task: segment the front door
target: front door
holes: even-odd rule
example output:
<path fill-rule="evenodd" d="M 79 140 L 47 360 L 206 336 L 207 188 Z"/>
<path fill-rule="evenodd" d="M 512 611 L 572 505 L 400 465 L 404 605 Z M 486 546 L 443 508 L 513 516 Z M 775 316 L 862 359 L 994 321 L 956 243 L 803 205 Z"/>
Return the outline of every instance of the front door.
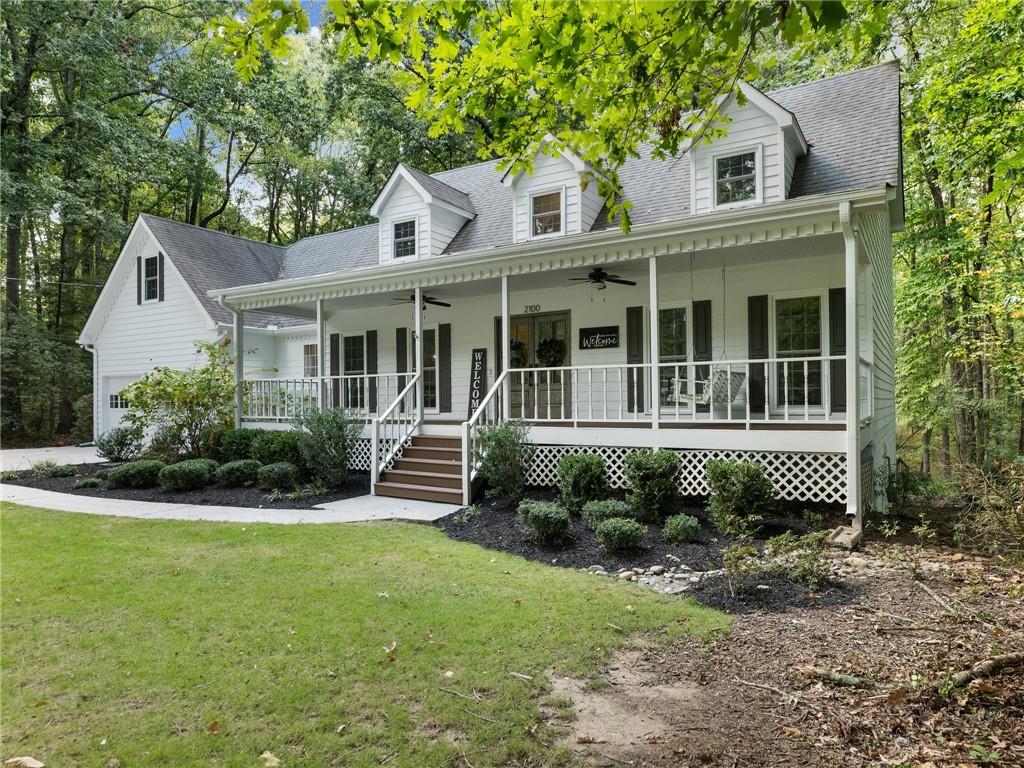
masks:
<path fill-rule="evenodd" d="M 569 311 L 515 316 L 510 318 L 509 369 L 541 369 L 534 371 L 521 371 L 510 374 L 511 413 L 514 418 L 554 420 L 571 418 L 570 373 L 566 371 L 543 370 L 570 366 Z"/>

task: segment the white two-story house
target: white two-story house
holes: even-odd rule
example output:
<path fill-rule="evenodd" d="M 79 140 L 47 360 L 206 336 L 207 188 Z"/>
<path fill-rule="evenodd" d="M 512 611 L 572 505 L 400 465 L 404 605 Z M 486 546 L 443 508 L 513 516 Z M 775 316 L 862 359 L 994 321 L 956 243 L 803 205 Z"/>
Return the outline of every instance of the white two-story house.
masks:
<path fill-rule="evenodd" d="M 124 412 L 120 389 L 152 367 L 193 365 L 193 339 L 229 338 L 236 351 L 238 424 L 285 427 L 306 409 L 333 405 L 348 409 L 367 424 L 355 466 L 370 471 L 376 494 L 462 502 L 473 498 L 478 428 L 517 418 L 528 422 L 537 451 L 530 481 L 551 485 L 557 459 L 566 452 L 598 451 L 607 458 L 613 484 L 621 485 L 624 458 L 637 449 L 663 447 L 680 452 L 685 462 L 680 484 L 685 494 L 706 494 L 705 462 L 717 456 L 761 462 L 782 498 L 844 503 L 850 515 L 885 502 L 875 478 L 895 461 L 894 370 L 891 233 L 902 226 L 899 76 L 893 63 L 767 93 L 742 85 L 745 98 L 726 101 L 727 135 L 664 161 L 643 152 L 622 169 L 625 196 L 633 203 L 631 233 L 609 219 L 583 162 L 572 154 L 539 152 L 531 174 L 502 174 L 491 161 L 428 176 L 404 164 L 396 168 L 369 211 L 378 223 L 306 239 L 283 248 L 141 215 L 80 338 L 95 354 L 96 431 L 110 429 Z"/>

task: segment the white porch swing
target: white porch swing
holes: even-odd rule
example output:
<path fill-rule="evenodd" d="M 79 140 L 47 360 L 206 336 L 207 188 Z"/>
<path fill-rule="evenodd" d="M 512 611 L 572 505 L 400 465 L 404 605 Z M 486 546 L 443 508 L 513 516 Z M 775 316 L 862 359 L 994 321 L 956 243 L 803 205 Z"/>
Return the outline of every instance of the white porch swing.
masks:
<path fill-rule="evenodd" d="M 697 406 L 707 406 L 714 405 L 730 408 L 742 391 L 746 383 L 747 375 L 745 371 L 733 371 L 709 361 L 705 364 L 710 370 L 708 377 L 703 379 L 695 379 L 692 391 L 688 385 L 688 378 L 676 376 L 672 381 L 671 399 L 675 405 L 686 405 L 695 413 Z M 722 301 L 723 313 L 725 304 L 726 267 L 722 265 Z M 694 255 L 691 251 L 690 259 L 691 297 L 693 296 L 693 265 Z M 718 362 L 728 362 L 724 345 Z M 695 344 L 690 344 L 690 360 L 696 357 Z M 695 365 L 694 372 L 699 369 Z"/>

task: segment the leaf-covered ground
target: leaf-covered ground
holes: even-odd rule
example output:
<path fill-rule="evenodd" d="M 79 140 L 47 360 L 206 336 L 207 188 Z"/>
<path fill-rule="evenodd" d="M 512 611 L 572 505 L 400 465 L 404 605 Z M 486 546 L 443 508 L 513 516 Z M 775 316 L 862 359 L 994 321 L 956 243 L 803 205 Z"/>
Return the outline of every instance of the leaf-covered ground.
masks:
<path fill-rule="evenodd" d="M 6 505 L 2 510 L 3 758 L 29 754 L 49 765 L 261 766 L 279 760 L 282 766 L 559 765 L 574 762 L 570 747 L 559 745 L 540 708 L 550 694 L 547 672 L 590 678 L 638 632 L 659 643 L 687 636 L 703 638 L 729 624 L 725 617 L 687 601 L 451 541 L 435 528 L 405 524 L 325 526 L 259 526 L 101 518 Z"/>

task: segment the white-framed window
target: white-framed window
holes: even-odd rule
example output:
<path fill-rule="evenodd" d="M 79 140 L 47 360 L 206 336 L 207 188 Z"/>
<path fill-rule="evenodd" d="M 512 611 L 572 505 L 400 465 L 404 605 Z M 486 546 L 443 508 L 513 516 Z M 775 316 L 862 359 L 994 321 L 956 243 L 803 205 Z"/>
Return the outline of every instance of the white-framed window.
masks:
<path fill-rule="evenodd" d="M 403 221 L 396 222 L 392 225 L 393 245 L 393 255 L 394 259 L 415 257 L 417 253 L 417 219 L 411 219 Z"/>
<path fill-rule="evenodd" d="M 438 412 L 439 405 L 438 398 L 438 325 L 423 325 L 423 358 L 424 362 L 423 381 L 423 387 L 424 409 L 430 412 Z M 416 357 L 414 331 L 410 329 L 410 342 L 408 346 L 408 363 L 407 370 L 415 372 L 416 368 Z"/>
<path fill-rule="evenodd" d="M 159 255 L 154 255 L 143 259 L 143 279 L 142 283 L 143 291 L 143 301 L 149 302 L 159 300 Z"/>
<path fill-rule="evenodd" d="M 530 236 L 534 238 L 563 233 L 564 207 L 562 190 L 535 194 L 530 197 Z"/>
<path fill-rule="evenodd" d="M 367 369 L 365 332 L 342 334 L 341 343 L 341 364 L 340 368 L 343 376 L 353 378 L 345 378 L 342 396 L 342 407 L 363 409 L 365 405 L 367 396 L 365 375 Z"/>
<path fill-rule="evenodd" d="M 303 344 L 303 375 L 307 378 L 313 378 L 318 376 L 319 373 L 318 344 Z"/>
<path fill-rule="evenodd" d="M 823 294 L 817 293 L 777 295 L 772 300 L 771 320 L 773 356 L 780 360 L 775 367 L 775 397 L 777 407 L 804 405 L 805 399 L 809 406 L 821 406 L 823 402 L 823 376 L 822 363 L 817 360 L 804 360 L 800 358 L 817 358 L 823 356 L 828 347 L 827 328 L 827 303 Z M 783 362 L 788 358 L 794 358 L 794 362 Z"/>
<path fill-rule="evenodd" d="M 122 392 L 118 392 L 109 395 L 109 406 L 111 410 L 126 410 L 130 407 Z"/>
<path fill-rule="evenodd" d="M 713 181 L 712 198 L 715 207 L 720 208 L 759 202 L 761 198 L 761 147 L 752 147 L 741 151 L 717 155 L 712 158 Z"/>

